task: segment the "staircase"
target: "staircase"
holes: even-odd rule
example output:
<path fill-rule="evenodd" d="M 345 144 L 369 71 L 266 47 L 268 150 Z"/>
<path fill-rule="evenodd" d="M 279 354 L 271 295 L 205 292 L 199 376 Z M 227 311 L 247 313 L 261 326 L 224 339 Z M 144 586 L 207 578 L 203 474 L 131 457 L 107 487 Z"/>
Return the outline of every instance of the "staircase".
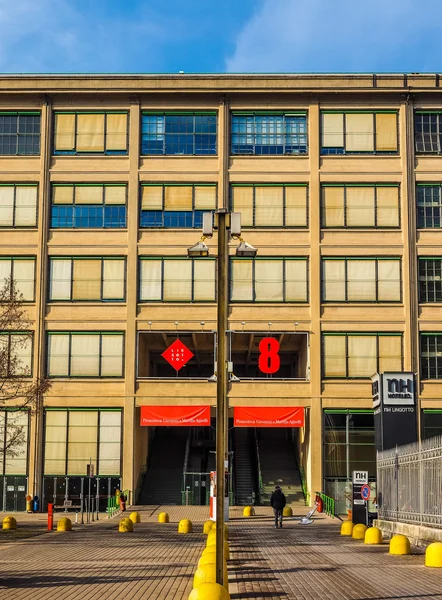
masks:
<path fill-rule="evenodd" d="M 294 449 L 292 443 L 286 439 L 286 429 L 262 428 L 259 440 L 259 450 L 261 471 L 263 486 L 260 499 L 262 504 L 268 505 L 272 493 L 276 485 L 280 486 L 287 499 L 287 504 L 300 503 L 304 507 L 304 498 L 301 481 L 295 458 Z"/>
<path fill-rule="evenodd" d="M 188 428 L 176 428 L 172 430 L 159 428 L 159 432 L 152 445 L 147 471 L 142 486 L 138 504 L 143 505 L 181 505 L 181 493 L 183 474 L 183 466 Z"/>
<path fill-rule="evenodd" d="M 251 433 L 249 429 L 239 427 L 234 430 L 234 442 L 235 446 L 234 457 L 235 489 L 236 487 L 235 499 L 236 505 L 249 505 L 254 502 L 255 494 L 255 485 L 254 464 L 253 458 L 251 454 L 251 448 L 250 437 Z"/>

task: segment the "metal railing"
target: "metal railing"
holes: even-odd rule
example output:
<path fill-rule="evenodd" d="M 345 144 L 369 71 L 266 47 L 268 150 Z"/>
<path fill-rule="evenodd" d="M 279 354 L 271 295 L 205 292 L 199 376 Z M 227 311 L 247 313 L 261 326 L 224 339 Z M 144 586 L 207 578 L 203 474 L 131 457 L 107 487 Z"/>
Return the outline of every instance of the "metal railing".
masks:
<path fill-rule="evenodd" d="M 260 504 L 261 500 L 261 495 L 263 491 L 263 484 L 261 468 L 260 462 L 259 447 L 258 439 L 256 433 L 256 428 L 254 433 L 255 437 L 255 441 L 256 459 L 257 463 L 258 485 L 258 492 L 256 500 L 256 504 Z"/>
<path fill-rule="evenodd" d="M 141 469 L 140 472 L 138 479 L 137 485 L 134 496 L 134 501 L 136 504 L 139 500 L 139 499 L 141 492 L 142 487 L 144 482 L 144 478 L 146 474 L 147 470 L 147 464 L 144 464 Z"/>
<path fill-rule="evenodd" d="M 106 511 L 109 519 L 111 518 L 120 511 L 120 496 L 122 492 L 126 498 L 126 505 L 130 505 L 130 497 L 131 493 L 130 490 L 126 490 L 108 498 L 107 507 Z"/>
<path fill-rule="evenodd" d="M 302 466 L 300 466 L 299 469 L 300 476 L 301 480 L 301 484 L 304 497 L 305 505 L 308 506 L 310 505 L 310 494 L 308 490 L 305 474 L 305 472 Z"/>
<path fill-rule="evenodd" d="M 327 514 L 329 516 L 333 518 L 335 517 L 335 500 L 332 498 L 322 493 L 315 493 L 320 497 L 323 503 L 323 512 Z"/>
<path fill-rule="evenodd" d="M 377 501 L 379 518 L 392 521 L 396 521 L 442 528 L 442 436 L 438 436 L 419 442 L 377 453 Z"/>

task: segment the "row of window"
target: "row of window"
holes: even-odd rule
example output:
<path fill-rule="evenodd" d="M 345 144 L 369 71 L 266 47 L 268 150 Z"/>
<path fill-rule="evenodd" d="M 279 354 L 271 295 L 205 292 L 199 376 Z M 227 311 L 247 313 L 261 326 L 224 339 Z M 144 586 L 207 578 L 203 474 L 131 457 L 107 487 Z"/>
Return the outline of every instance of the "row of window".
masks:
<path fill-rule="evenodd" d="M 398 152 L 398 110 L 322 110 L 321 115 L 321 154 L 326 155 L 359 154 L 390 154 Z M 231 111 L 231 155 L 306 155 L 308 151 L 308 120 L 307 111 Z M 141 121 L 141 155 L 191 155 L 196 156 L 217 154 L 217 111 L 143 111 Z M 54 116 L 54 128 L 53 151 L 56 155 L 94 154 L 105 155 L 124 155 L 128 153 L 129 139 L 129 112 L 110 111 L 55 111 Z M 0 155 L 38 155 L 40 151 L 40 113 L 31 111 L 0 112 Z M 415 148 L 417 153 L 428 154 L 442 154 L 442 128 L 440 118 L 442 111 L 415 111 Z"/>
<path fill-rule="evenodd" d="M 321 227 L 326 228 L 400 228 L 399 188 L 398 184 L 323 184 L 321 192 Z M 52 184 L 51 228 L 74 228 L 78 229 L 127 228 L 127 184 Z M 230 209 L 241 213 L 242 227 L 265 227 L 304 228 L 308 226 L 308 188 L 306 184 L 231 184 Z M 217 188 L 215 184 L 142 184 L 140 206 L 140 228 L 202 228 L 202 213 L 217 210 Z M 34 184 L 12 184 L 0 184 L 0 227 L 35 227 L 37 223 L 37 206 L 38 186 Z M 417 228 L 441 228 L 442 184 L 417 184 Z"/>
<path fill-rule="evenodd" d="M 401 257 L 323 257 L 321 273 L 322 302 L 400 302 L 402 298 Z M 308 302 L 308 286 L 309 274 L 307 257 L 270 257 L 249 259 L 230 257 L 230 301 L 235 302 Z M 48 301 L 87 301 L 118 302 L 126 300 L 126 258 L 120 256 L 96 257 L 50 257 Z M 139 301 L 144 302 L 214 302 L 216 298 L 216 258 L 140 257 L 139 270 Z M 0 257 L 0 285 L 14 280 L 16 289 L 24 301 L 31 302 L 35 300 L 35 257 Z M 427 257 L 418 260 L 419 298 L 420 303 L 442 302 L 442 257 Z"/>
<path fill-rule="evenodd" d="M 47 332 L 47 373 L 49 377 L 68 378 L 120 378 L 124 376 L 124 332 Z M 374 372 L 393 371 L 402 371 L 403 365 L 402 333 L 330 333 L 323 333 L 323 378 L 369 378 Z M 421 333 L 421 378 L 426 379 L 442 379 L 442 333 Z M 22 352 L 18 357 L 21 369 L 13 375 L 32 375 L 32 335 L 28 333 L 27 354 Z M 7 339 L 11 348 L 17 348 L 22 342 L 23 335 L 12 333 L 0 333 L 2 342 Z"/>

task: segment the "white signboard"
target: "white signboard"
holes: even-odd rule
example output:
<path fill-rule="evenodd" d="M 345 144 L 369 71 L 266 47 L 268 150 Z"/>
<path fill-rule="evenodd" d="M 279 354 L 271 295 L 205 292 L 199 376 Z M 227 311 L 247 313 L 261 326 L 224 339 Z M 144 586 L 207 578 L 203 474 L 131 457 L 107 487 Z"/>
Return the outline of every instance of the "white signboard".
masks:
<path fill-rule="evenodd" d="M 413 406 L 415 405 L 415 393 L 414 374 L 407 372 L 388 372 L 382 374 L 382 398 L 384 406 L 402 406 L 406 405 Z"/>
<path fill-rule="evenodd" d="M 360 485 L 367 484 L 368 482 L 368 471 L 353 471 L 353 484 L 356 485 Z"/>

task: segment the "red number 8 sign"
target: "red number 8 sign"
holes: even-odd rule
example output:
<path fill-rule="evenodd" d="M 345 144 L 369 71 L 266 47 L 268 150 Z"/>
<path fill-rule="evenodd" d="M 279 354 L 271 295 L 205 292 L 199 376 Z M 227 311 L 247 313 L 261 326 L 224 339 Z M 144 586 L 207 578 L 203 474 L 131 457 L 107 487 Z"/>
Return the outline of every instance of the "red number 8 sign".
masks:
<path fill-rule="evenodd" d="M 258 363 L 259 370 L 266 374 L 274 374 L 280 369 L 280 357 L 278 353 L 280 348 L 279 342 L 274 338 L 267 337 L 262 339 L 259 344 L 259 349 L 260 353 Z"/>

